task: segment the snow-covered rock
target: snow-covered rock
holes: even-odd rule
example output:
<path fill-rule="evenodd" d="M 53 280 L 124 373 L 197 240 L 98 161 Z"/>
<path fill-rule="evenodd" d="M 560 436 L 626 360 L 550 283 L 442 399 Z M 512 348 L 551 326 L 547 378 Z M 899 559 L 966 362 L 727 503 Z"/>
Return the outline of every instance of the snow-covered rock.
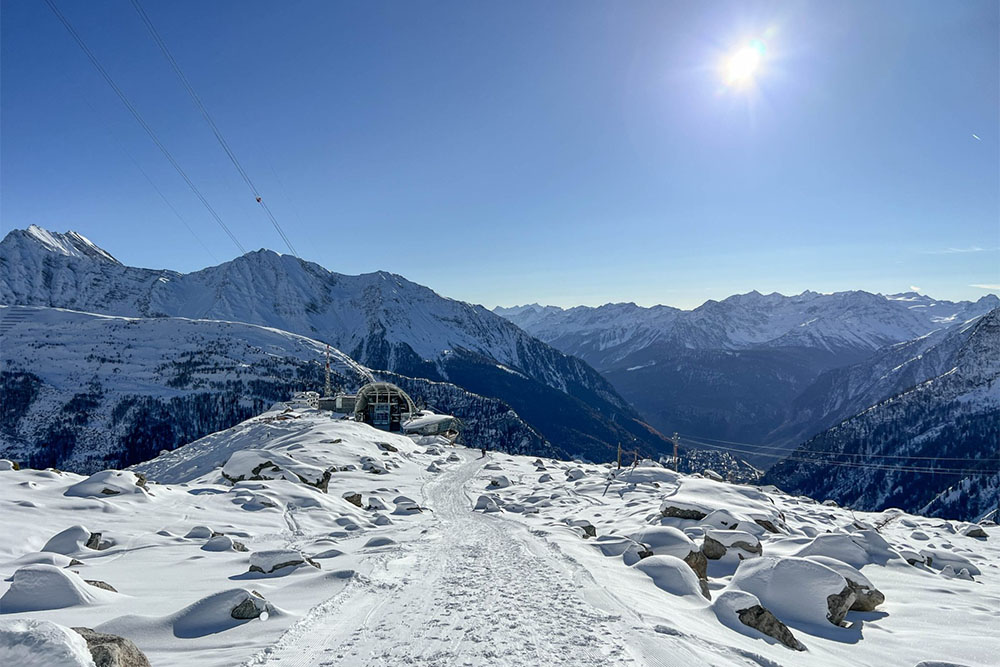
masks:
<path fill-rule="evenodd" d="M 81 635 L 71 629 L 48 620 L 29 618 L 0 619 L 0 664 L 19 667 L 96 667 L 86 641 Z"/>
<path fill-rule="evenodd" d="M 10 586 L 0 599 L 0 613 L 10 613 L 56 609 L 74 606 L 103 604 L 115 601 L 115 594 L 85 582 L 79 575 L 69 570 L 43 564 L 23 566 L 15 572 Z"/>
<path fill-rule="evenodd" d="M 740 563 L 730 583 L 731 589 L 749 593 L 757 597 L 765 607 L 783 621 L 793 620 L 814 624 L 831 623 L 838 626 L 854 602 L 855 596 L 843 576 L 825 565 L 808 559 L 795 557 L 779 558 L 765 556 L 760 558 L 745 560 Z"/>

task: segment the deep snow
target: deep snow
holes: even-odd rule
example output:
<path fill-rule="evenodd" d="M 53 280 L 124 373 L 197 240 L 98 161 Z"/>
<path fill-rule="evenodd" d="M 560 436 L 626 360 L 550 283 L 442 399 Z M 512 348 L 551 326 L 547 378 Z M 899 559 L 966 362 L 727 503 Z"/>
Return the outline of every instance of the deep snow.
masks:
<path fill-rule="evenodd" d="M 368 664 L 563 665 L 913 665 L 930 660 L 969 665 L 990 665 L 1000 649 L 995 630 L 1000 617 L 1000 531 L 987 526 L 987 539 L 965 535 L 969 526 L 896 512 L 855 513 L 763 487 L 733 485 L 675 473 L 650 463 L 619 471 L 604 466 L 495 454 L 480 459 L 479 449 L 445 447 L 436 437 L 415 440 L 330 417 L 298 404 L 279 404 L 267 413 L 119 474 L 78 475 L 53 471 L 0 469 L 0 506 L 5 525 L 0 554 L 0 665 L 22 655 L 29 630 L 70 656 L 74 649 L 53 626 L 28 625 L 28 620 L 89 627 L 131 638 L 156 665 L 363 665 Z M 855 570 L 886 597 L 874 611 L 848 611 L 844 628 L 825 620 L 826 598 Z M 806 648 L 797 652 L 740 623 L 737 613 L 755 600 L 772 611 Z M 706 535 L 727 550 L 723 557 L 706 561 L 708 600 L 684 556 L 706 543 Z M 30 583 L 36 610 L 23 611 L 23 582 Z M 316 486 L 315 470 L 330 471 L 326 494 Z M 85 582 L 97 580 L 116 588 L 114 593 Z M 491 511 L 473 510 L 482 495 Z"/>

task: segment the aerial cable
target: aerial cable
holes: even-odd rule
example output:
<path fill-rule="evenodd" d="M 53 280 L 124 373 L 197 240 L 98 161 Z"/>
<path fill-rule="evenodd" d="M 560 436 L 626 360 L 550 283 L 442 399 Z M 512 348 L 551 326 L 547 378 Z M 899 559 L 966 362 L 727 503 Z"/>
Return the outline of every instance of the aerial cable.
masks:
<path fill-rule="evenodd" d="M 105 69 L 68 20 L 55 5 L 52 0 L 45 0 L 46 4 L 64 26 L 108 84 L 140 125 L 197 197 L 215 220 L 235 244 L 242 254 L 246 254 L 246 250 L 205 197 L 177 162 L 139 112 Z"/>
<path fill-rule="evenodd" d="M 962 477 L 981 474 L 994 474 L 1000 472 L 996 469 L 977 469 L 935 468 L 923 466 L 895 465 L 884 465 L 876 463 L 869 463 L 827 460 L 819 458 L 807 458 L 793 455 L 785 456 L 778 454 L 760 454 L 756 452 L 720 446 L 685 438 L 688 443 L 698 446 L 731 453 L 735 451 L 786 460 L 822 466 L 861 468 L 900 472 L 957 475 Z M 871 456 L 878 459 L 877 455 Z"/>
<path fill-rule="evenodd" d="M 804 450 L 810 453 L 825 454 L 840 456 L 869 456 L 890 459 L 915 460 L 974 462 L 998 462 L 1000 458 L 943 457 L 905 455 L 873 454 L 841 452 L 826 450 Z M 686 434 L 681 433 L 681 437 L 703 440 L 708 440 L 712 442 L 747 447 L 755 448 L 752 453 L 768 457 L 767 453 L 755 451 L 761 449 L 788 452 L 795 451 L 790 448 L 724 440 L 705 436 Z"/>
<path fill-rule="evenodd" d="M 157 185 L 120 138 L 113 132 L 111 126 L 105 122 L 105 128 L 110 136 L 117 144 L 165 204 L 205 250 L 216 264 L 218 260 L 206 244 Z M 80 97 L 95 115 L 100 115 L 84 94 Z"/>
<path fill-rule="evenodd" d="M 261 207 L 280 236 L 294 256 L 298 257 L 298 254 L 250 177 L 239 161 L 210 114 L 163 40 L 138 0 L 131 0 L 131 3 L 159 48 L 199 110 L 221 146 L 251 191 L 256 201 Z"/>

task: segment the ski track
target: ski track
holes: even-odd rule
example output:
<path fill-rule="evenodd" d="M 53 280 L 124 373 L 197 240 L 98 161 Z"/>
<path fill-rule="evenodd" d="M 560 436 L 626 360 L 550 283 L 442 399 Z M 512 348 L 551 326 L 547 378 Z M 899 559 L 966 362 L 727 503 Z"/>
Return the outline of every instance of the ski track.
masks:
<path fill-rule="evenodd" d="M 472 503 L 464 488 L 485 461 L 473 459 L 428 481 L 424 488 L 427 505 L 433 510 L 432 525 L 407 544 L 391 547 L 374 554 L 374 568 L 368 576 L 356 576 L 344 590 L 311 610 L 276 643 L 249 662 L 277 667 L 360 665 L 641 665 L 629 651 L 625 637 L 630 628 L 621 616 L 598 609 L 583 598 L 569 564 L 517 523 L 471 511 Z"/>

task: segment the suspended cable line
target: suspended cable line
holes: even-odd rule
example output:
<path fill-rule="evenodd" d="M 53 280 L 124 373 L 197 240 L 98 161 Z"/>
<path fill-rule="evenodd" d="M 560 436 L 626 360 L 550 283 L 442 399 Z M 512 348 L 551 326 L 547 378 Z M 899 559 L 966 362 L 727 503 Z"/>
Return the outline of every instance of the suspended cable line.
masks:
<path fill-rule="evenodd" d="M 870 456 L 880 458 L 910 460 L 949 461 L 972 462 L 999 462 L 1000 458 L 941 457 L 879 454 L 872 454 L 841 452 L 826 450 L 802 450 L 812 453 L 842 456 Z M 768 454 L 755 451 L 761 449 L 791 452 L 796 450 L 787 448 L 734 441 L 723 440 L 700 435 L 680 434 L 684 438 L 706 440 L 717 443 L 756 448 L 753 453 L 763 456 Z"/>
<path fill-rule="evenodd" d="M 44 0 L 48 7 L 64 26 L 108 84 L 140 125 L 197 197 L 215 220 L 235 244 L 242 254 L 246 254 L 246 250 L 197 187 L 163 144 L 153 130 L 99 61 L 69 21 L 56 6 L 52 0 Z"/>
<path fill-rule="evenodd" d="M 756 452 L 706 443 L 686 438 L 684 439 L 690 444 L 731 453 L 735 451 L 786 460 L 821 466 L 861 468 L 901 472 L 953 475 L 964 477 L 979 474 L 994 474 L 1000 472 L 998 469 L 976 468 L 965 469 L 947 468 L 936 468 L 924 466 L 896 465 L 842 461 L 835 461 L 802 457 L 792 455 L 786 456 L 779 454 L 763 454 Z M 876 454 L 871 458 L 879 458 Z"/>
<path fill-rule="evenodd" d="M 116 143 L 170 210 L 205 250 L 215 263 L 218 263 L 218 259 L 187 221 L 156 184 L 119 137 L 113 131 L 110 125 L 105 121 L 105 128 L 108 134 Z M 81 95 L 81 99 L 96 116 L 101 116 L 85 95 Z"/>
<path fill-rule="evenodd" d="M 250 190 L 256 201 L 261 207 L 280 236 L 293 255 L 298 258 L 298 254 L 259 191 L 222 134 L 217 125 L 170 51 L 138 0 L 131 0 L 132 5 L 145 25 L 153 39 L 199 110 L 222 148 L 231 161 Z"/>

